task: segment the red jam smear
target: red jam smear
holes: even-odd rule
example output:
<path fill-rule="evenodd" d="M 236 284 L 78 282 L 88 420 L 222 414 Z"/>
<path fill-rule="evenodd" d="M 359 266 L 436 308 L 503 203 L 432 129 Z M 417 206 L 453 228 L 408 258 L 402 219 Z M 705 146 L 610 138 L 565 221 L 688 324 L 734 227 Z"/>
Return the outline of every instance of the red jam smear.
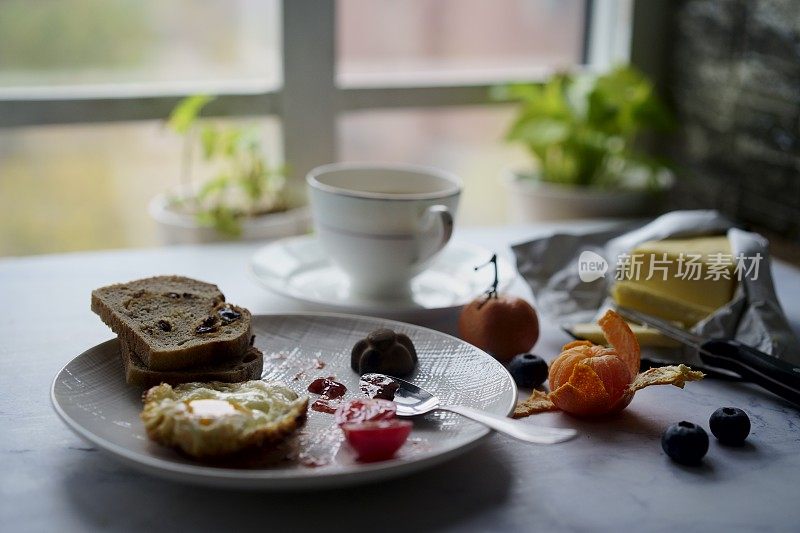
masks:
<path fill-rule="evenodd" d="M 322 398 L 316 399 L 316 401 L 312 403 L 311 408 L 313 410 L 329 414 L 334 414 L 337 410 L 341 403 L 341 402 L 337 400 L 333 400 Z"/>
<path fill-rule="evenodd" d="M 339 382 L 335 381 L 333 377 L 318 378 L 311 382 L 307 389 L 310 392 L 321 396 L 311 405 L 311 409 L 320 412 L 333 414 L 340 405 L 340 401 L 334 401 L 338 398 L 342 398 L 347 390 L 346 386 Z"/>
<path fill-rule="evenodd" d="M 360 389 L 365 395 L 371 398 L 378 399 L 393 400 L 396 392 L 400 386 L 393 380 L 386 376 L 379 376 L 373 375 L 360 378 Z"/>
<path fill-rule="evenodd" d="M 307 390 L 312 393 L 319 394 L 324 397 L 331 399 L 342 397 L 346 393 L 347 389 L 345 385 L 334 380 L 333 376 L 325 378 L 318 378 L 311 382 L 308 387 Z"/>

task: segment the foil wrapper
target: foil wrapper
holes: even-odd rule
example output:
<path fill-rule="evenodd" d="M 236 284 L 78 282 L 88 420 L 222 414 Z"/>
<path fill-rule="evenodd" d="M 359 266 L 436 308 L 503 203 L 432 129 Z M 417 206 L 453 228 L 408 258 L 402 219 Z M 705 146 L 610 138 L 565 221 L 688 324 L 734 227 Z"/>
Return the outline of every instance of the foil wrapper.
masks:
<path fill-rule="evenodd" d="M 613 268 L 621 254 L 629 253 L 638 245 L 645 241 L 727 234 L 733 256 L 760 257 L 757 277 L 743 276 L 730 302 L 693 326 L 692 331 L 705 338 L 732 338 L 776 357 L 800 365 L 800 343 L 788 323 L 776 296 L 772 275 L 768 241 L 761 235 L 736 228 L 730 220 L 713 210 L 671 211 L 647 224 L 629 223 L 612 230 L 577 234 L 557 233 L 512 246 L 519 272 L 532 289 L 539 311 L 567 329 L 573 324 L 594 322 L 605 308 L 614 307 L 609 292 L 615 280 Z M 685 363 L 700 368 L 704 367 L 693 349 L 648 349 L 646 356 L 653 361 L 667 363 Z M 582 281 L 579 275 L 579 259 L 586 250 L 598 254 L 611 266 L 605 275 L 592 281 Z"/>

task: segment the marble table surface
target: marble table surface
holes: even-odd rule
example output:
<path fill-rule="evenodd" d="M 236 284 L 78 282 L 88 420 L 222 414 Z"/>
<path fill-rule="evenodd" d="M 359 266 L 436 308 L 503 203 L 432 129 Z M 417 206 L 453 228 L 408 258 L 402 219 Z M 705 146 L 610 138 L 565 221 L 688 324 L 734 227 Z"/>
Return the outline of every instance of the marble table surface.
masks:
<path fill-rule="evenodd" d="M 89 292 L 100 285 L 160 273 L 175 273 L 216 281 L 230 300 L 261 313 L 309 310 L 261 289 L 246 273 L 246 265 L 257 244 L 218 245 L 71 254 L 0 260 L 0 428 L 0 530 L 5 531 L 318 531 L 358 530 L 547 531 L 796 531 L 800 522 L 800 417 L 793 407 L 751 385 L 710 380 L 689 384 L 685 390 L 658 386 L 640 392 L 620 417 L 604 422 L 579 421 L 557 413 L 540 414 L 524 422 L 576 427 L 581 433 L 578 439 L 556 446 L 533 446 L 493 435 L 471 451 L 444 464 L 407 477 L 366 486 L 320 492 L 279 494 L 223 491 L 175 484 L 132 471 L 80 440 L 55 416 L 49 401 L 49 386 L 58 369 L 79 353 L 113 335 L 89 309 Z M 704 465 L 692 468 L 673 464 L 660 449 L 660 434 L 667 425 L 685 419 L 707 426 L 708 417 L 718 406 L 738 406 L 749 412 L 753 427 L 747 446 L 727 449 L 712 441 Z M 508 244 L 520 242 L 554 228 L 512 227 L 492 229 L 469 229 L 457 232 L 456 239 L 506 251 Z M 800 330 L 800 271 L 779 263 L 773 266 L 778 293 L 795 330 Z M 567 337 L 553 324 L 543 320 L 543 334 L 535 351 L 550 359 Z M 517 280 L 512 291 L 529 297 L 528 289 Z M 452 332 L 454 320 L 433 325 Z"/>

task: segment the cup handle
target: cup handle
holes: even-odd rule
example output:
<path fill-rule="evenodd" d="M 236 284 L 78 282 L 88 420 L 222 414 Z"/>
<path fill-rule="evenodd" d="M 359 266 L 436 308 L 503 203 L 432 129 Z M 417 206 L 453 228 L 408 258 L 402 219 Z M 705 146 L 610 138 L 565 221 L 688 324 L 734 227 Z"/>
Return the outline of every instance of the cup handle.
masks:
<path fill-rule="evenodd" d="M 418 256 L 420 261 L 425 261 L 441 250 L 449 241 L 452 235 L 454 224 L 453 216 L 446 205 L 435 205 L 427 208 L 424 213 L 421 220 L 421 231 L 419 237 L 419 245 Z"/>

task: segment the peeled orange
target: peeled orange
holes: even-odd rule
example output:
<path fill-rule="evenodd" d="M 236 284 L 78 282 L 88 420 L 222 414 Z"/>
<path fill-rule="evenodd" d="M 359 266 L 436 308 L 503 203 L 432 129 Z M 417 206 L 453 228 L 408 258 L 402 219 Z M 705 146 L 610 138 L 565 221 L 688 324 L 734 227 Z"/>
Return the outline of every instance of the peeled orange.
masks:
<path fill-rule="evenodd" d="M 636 338 L 625 321 L 616 312 L 609 310 L 598 322 L 606 338 L 613 347 L 609 348 L 594 345 L 588 341 L 577 341 L 565 345 L 562 352 L 551 364 L 549 378 L 551 390 L 550 399 L 556 407 L 566 412 L 578 415 L 594 415 L 605 414 L 621 410 L 628 405 L 633 395 L 628 389 L 634 378 L 638 373 L 640 361 L 640 348 Z"/>
<path fill-rule="evenodd" d="M 535 389 L 529 399 L 519 405 L 515 411 L 515 417 L 525 416 L 537 412 L 558 409 L 577 416 L 593 416 L 609 414 L 622 410 L 629 404 L 637 390 L 651 385 L 672 384 L 682 388 L 685 382 L 702 379 L 703 374 L 683 365 L 654 368 L 638 373 L 641 356 L 638 341 L 628 325 L 616 311 L 608 310 L 598 322 L 609 344 L 609 348 L 596 345 L 588 341 L 576 341 L 566 344 L 559 355 L 551 362 L 549 373 L 550 394 Z"/>

